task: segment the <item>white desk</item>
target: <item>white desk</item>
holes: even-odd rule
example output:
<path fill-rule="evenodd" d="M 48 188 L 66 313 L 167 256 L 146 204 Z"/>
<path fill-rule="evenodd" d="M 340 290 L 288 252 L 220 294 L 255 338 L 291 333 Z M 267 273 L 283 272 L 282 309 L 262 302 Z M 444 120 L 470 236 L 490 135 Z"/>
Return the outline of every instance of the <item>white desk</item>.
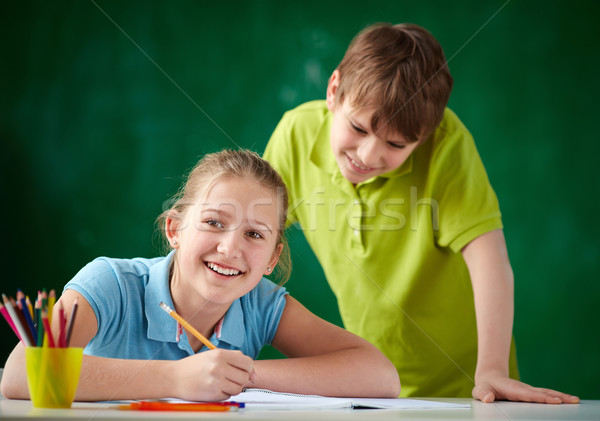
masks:
<path fill-rule="evenodd" d="M 241 411 L 237 413 L 168 412 L 136 411 L 123 411 L 116 409 L 114 404 L 75 402 L 71 410 L 33 409 L 30 401 L 0 399 L 0 419 L 15 420 L 30 419 L 49 420 L 65 419 L 74 421 L 85 420 L 112 420 L 148 419 L 157 420 L 188 419 L 217 420 L 229 419 L 254 420 L 260 419 L 269 420 L 301 421 L 310 420 L 336 421 L 343 420 L 371 420 L 382 421 L 403 419 L 436 421 L 444 419 L 455 420 L 509 420 L 513 421 L 526 420 L 600 420 L 600 400 L 588 400 L 576 405 L 551 405 L 505 402 L 486 404 L 470 399 L 449 399 L 431 398 L 430 400 L 458 403 L 470 403 L 470 409 L 425 410 L 346 410 L 300 411 Z"/>

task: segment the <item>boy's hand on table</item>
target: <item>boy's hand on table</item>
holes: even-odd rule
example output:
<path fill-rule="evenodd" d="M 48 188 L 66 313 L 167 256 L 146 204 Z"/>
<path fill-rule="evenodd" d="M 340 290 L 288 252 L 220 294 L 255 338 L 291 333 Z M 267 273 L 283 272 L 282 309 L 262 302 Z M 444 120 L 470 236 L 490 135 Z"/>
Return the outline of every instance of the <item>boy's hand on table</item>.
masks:
<path fill-rule="evenodd" d="M 539 403 L 558 404 L 566 403 L 573 404 L 579 403 L 580 399 L 578 397 L 566 394 L 550 389 L 534 387 L 522 382 L 510 378 L 504 375 L 489 375 L 485 376 L 478 376 L 475 387 L 472 392 L 473 397 L 485 403 L 490 403 L 497 400 L 504 400 Z"/>

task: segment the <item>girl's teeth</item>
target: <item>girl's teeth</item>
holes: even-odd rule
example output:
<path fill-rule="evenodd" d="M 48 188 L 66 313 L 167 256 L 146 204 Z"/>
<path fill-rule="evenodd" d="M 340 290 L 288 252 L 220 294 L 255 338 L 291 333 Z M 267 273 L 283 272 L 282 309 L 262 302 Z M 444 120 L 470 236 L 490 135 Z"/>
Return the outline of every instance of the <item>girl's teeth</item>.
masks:
<path fill-rule="evenodd" d="M 233 269 L 227 269 L 219 266 L 213 263 L 208 263 L 207 266 L 212 270 L 220 274 L 228 276 L 239 275 L 240 271 Z"/>

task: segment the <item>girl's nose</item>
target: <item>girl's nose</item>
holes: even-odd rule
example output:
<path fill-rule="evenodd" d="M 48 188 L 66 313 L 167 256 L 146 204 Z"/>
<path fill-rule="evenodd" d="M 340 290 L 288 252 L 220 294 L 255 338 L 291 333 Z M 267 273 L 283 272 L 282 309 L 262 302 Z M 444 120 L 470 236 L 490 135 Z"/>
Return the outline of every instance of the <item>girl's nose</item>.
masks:
<path fill-rule="evenodd" d="M 220 238 L 219 242 L 217 246 L 217 251 L 222 254 L 230 258 L 236 258 L 241 256 L 241 242 L 236 230 L 232 230 L 223 232 Z"/>

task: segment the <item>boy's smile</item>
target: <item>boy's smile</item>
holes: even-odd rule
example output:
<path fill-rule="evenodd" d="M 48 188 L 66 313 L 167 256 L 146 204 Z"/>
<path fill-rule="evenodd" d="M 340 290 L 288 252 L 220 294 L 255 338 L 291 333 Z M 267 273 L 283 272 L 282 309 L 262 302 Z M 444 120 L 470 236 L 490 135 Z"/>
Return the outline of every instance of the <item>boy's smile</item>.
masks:
<path fill-rule="evenodd" d="M 357 161 L 352 158 L 347 154 L 346 154 L 349 164 L 355 172 L 366 174 L 370 173 L 370 172 L 375 170 L 377 168 L 372 168 L 366 167 L 362 165 Z"/>

